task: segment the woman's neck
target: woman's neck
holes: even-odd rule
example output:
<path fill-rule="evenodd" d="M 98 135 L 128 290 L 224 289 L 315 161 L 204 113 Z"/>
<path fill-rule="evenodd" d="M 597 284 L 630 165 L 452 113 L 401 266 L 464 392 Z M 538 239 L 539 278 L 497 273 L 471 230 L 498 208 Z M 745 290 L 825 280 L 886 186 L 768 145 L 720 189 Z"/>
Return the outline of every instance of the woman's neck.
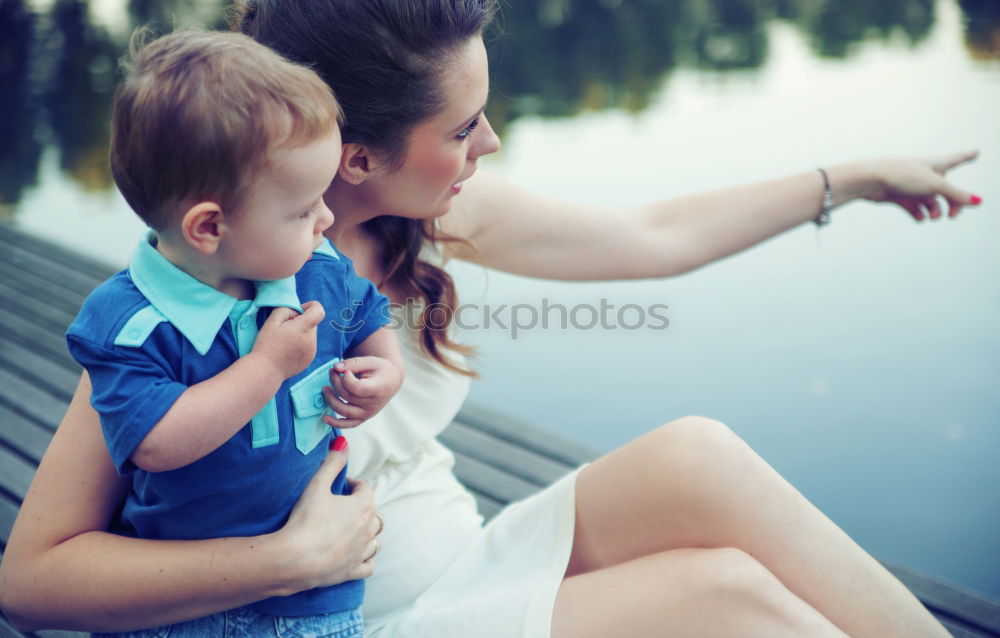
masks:
<path fill-rule="evenodd" d="M 334 215 L 334 223 L 323 233 L 334 245 L 337 251 L 342 253 L 352 260 L 356 273 L 380 285 L 380 291 L 389 296 L 391 301 L 398 303 L 404 298 L 403 293 L 384 281 L 385 277 L 383 254 L 385 249 L 379 238 L 373 235 L 365 226 L 365 222 L 384 214 L 366 195 L 363 187 L 341 183 L 339 179 L 334 181 L 323 198 Z"/>

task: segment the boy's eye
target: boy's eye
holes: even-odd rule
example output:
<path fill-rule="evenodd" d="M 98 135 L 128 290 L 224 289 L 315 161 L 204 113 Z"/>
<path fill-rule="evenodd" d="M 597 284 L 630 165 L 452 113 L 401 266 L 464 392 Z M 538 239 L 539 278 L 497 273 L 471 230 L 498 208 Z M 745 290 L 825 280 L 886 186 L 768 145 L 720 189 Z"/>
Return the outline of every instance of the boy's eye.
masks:
<path fill-rule="evenodd" d="M 479 118 L 475 118 L 477 119 L 472 120 L 468 126 L 460 132 L 458 133 L 457 137 L 461 139 L 466 139 L 479 124 Z"/>
<path fill-rule="evenodd" d="M 300 214 L 299 217 L 304 219 L 308 217 L 312 214 L 316 207 L 314 206 L 313 206 Z"/>

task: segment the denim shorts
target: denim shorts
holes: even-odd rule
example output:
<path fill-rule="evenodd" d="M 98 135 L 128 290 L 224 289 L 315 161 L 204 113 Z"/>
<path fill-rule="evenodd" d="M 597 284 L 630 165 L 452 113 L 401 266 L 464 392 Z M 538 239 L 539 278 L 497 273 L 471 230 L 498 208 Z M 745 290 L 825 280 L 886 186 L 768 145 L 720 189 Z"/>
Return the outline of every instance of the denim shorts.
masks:
<path fill-rule="evenodd" d="M 359 609 L 335 613 L 295 617 L 291 616 L 274 616 L 255 611 L 249 607 L 242 607 L 194 620 L 138 631 L 115 633 L 92 633 L 92 637 L 103 638 L 363 638 L 363 619 Z"/>

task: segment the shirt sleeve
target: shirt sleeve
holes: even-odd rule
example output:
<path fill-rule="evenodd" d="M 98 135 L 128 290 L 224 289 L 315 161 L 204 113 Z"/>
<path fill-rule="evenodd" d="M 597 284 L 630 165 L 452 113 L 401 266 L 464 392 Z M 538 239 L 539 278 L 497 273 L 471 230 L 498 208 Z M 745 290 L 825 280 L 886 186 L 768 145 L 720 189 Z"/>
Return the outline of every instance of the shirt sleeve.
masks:
<path fill-rule="evenodd" d="M 355 274 L 352 269 L 348 277 L 347 284 L 351 296 L 353 312 L 352 316 L 351 329 L 345 331 L 345 352 L 349 352 L 359 345 L 378 329 L 389 324 L 391 319 L 389 301 L 385 295 L 381 294 L 373 283 Z"/>
<path fill-rule="evenodd" d="M 129 474 L 138 468 L 129 460 L 139 444 L 188 387 L 184 384 L 172 379 L 163 365 L 142 350 L 117 346 L 109 348 L 77 336 L 67 335 L 67 344 L 72 355 L 87 371 L 92 382 L 91 403 L 100 416 L 103 433 L 114 465 L 120 474 Z"/>

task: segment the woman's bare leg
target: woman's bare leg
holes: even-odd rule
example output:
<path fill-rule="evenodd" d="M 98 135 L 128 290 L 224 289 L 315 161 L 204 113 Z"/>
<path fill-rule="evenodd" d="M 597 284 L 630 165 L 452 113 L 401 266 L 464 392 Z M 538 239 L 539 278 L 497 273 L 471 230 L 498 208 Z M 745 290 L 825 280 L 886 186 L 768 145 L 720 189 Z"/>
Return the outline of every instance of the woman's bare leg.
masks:
<path fill-rule="evenodd" d="M 772 469 L 724 424 L 700 417 L 687 417 L 665 425 L 598 460 L 583 470 L 577 481 L 577 525 L 568 578 L 678 548 L 737 548 L 759 562 L 796 595 L 851 636 L 945 636 L 949 635 L 906 588 Z"/>
<path fill-rule="evenodd" d="M 827 619 L 791 592 L 772 574 L 750 556 L 735 549 L 677 549 L 650 555 L 621 564 L 567 578 L 560 587 L 553 615 L 552 638 L 578 638 L 616 636 L 647 638 L 666 636 L 673 638 L 801 638 L 846 638 L 845 634 Z"/>

